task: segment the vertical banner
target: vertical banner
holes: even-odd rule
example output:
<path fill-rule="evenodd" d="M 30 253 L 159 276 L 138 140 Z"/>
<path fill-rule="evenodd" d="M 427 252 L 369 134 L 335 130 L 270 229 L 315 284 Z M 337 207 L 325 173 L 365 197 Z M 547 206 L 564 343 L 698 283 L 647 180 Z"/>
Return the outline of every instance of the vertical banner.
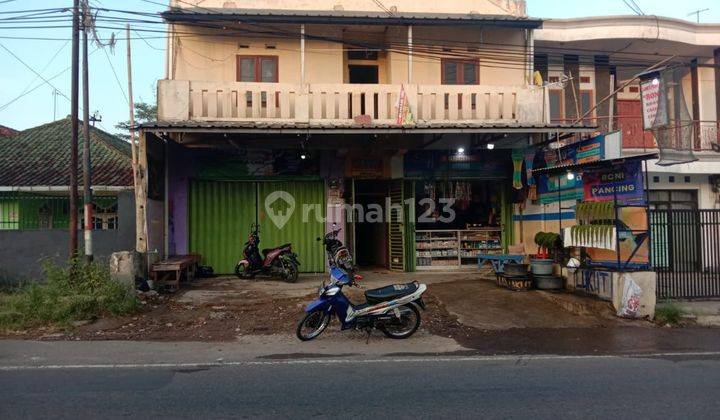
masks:
<path fill-rule="evenodd" d="M 661 96 L 661 80 L 658 73 L 652 73 L 643 78 L 640 84 L 643 116 L 643 126 L 644 130 L 649 130 L 658 125 L 666 125 L 668 121 L 667 114 L 666 104 L 660 100 Z"/>
<path fill-rule="evenodd" d="M 397 114 L 396 123 L 399 125 L 412 124 L 414 121 L 407 95 L 403 85 L 402 85 L 398 96 L 398 100 L 396 106 L 397 110 Z"/>

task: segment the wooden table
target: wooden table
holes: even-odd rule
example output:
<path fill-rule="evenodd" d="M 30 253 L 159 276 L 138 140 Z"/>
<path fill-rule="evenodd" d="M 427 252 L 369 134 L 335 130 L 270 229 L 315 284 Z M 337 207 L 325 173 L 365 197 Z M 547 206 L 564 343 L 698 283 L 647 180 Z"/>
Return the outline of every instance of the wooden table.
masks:
<path fill-rule="evenodd" d="M 161 282 L 172 290 L 175 291 L 179 289 L 181 281 L 191 282 L 195 277 L 197 271 L 197 267 L 200 261 L 200 256 L 196 254 L 184 255 L 173 256 L 152 265 L 150 271 L 154 282 L 157 286 Z"/>

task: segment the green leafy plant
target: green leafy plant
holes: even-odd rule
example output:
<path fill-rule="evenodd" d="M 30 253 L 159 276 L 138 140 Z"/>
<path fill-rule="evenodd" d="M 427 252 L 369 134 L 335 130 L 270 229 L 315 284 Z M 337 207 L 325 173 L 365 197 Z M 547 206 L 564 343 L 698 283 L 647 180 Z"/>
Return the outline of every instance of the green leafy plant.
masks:
<path fill-rule="evenodd" d="M 655 321 L 662 325 L 667 325 L 674 326 L 679 324 L 683 313 L 681 309 L 677 305 L 670 303 L 665 303 L 657 306 L 655 313 Z"/>
<path fill-rule="evenodd" d="M 70 326 L 73 321 L 92 319 L 107 315 L 120 315 L 134 312 L 138 307 L 138 301 L 132 288 L 113 279 L 110 274 L 108 268 L 97 263 L 86 263 L 72 260 L 68 267 L 61 267 L 48 263 L 44 265 L 44 281 L 29 283 L 8 294 L 0 296 L 0 328 L 7 330 L 47 325 Z"/>

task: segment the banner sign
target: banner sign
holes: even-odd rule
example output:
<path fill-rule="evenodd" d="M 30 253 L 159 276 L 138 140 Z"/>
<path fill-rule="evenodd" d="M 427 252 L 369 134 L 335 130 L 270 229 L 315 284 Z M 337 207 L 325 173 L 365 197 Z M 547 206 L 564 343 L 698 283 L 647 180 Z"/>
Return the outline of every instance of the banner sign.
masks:
<path fill-rule="evenodd" d="M 507 153 L 500 151 L 485 152 L 481 154 L 467 154 L 459 155 L 437 150 L 428 150 L 424 151 L 408 151 L 404 156 L 403 162 L 404 168 L 404 177 L 409 178 L 432 179 L 446 177 L 461 178 L 500 179 L 508 178 L 512 172 L 511 161 Z"/>
<path fill-rule="evenodd" d="M 401 85 L 401 89 L 399 93 L 397 102 L 396 106 L 397 112 L 396 124 L 401 125 L 410 124 L 414 123 L 414 119 L 412 113 L 407 95 L 403 85 Z"/>
<path fill-rule="evenodd" d="M 644 204 L 645 198 L 642 169 L 640 161 L 633 161 L 616 167 L 590 172 L 585 172 L 583 176 L 584 200 L 589 201 L 613 201 L 616 196 L 619 203 L 630 204 Z"/>
<path fill-rule="evenodd" d="M 574 143 L 556 150 L 549 150 L 544 153 L 544 167 L 549 168 L 566 165 L 599 161 L 605 158 L 605 136 L 601 135 L 580 142 Z M 577 177 L 569 181 L 565 175 L 553 176 L 549 176 L 544 174 L 537 177 L 539 198 L 542 204 L 547 204 L 566 200 L 581 199 L 583 195 L 582 189 L 583 185 L 582 181 Z"/>
<path fill-rule="evenodd" d="M 643 121 L 643 126 L 644 130 L 649 130 L 659 125 L 666 125 L 668 122 L 666 107 L 664 101 L 661 101 L 661 94 L 662 82 L 659 73 L 652 73 L 643 77 L 643 79 L 640 84 L 641 97 L 642 101 Z"/>

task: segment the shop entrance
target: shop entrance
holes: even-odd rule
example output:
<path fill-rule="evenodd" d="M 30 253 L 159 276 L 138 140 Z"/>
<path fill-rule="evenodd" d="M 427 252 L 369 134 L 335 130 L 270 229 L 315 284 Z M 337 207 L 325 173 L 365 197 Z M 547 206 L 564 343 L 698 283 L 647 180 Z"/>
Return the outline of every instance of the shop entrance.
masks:
<path fill-rule="evenodd" d="M 501 180 L 448 179 L 420 181 L 416 182 L 415 196 L 417 200 L 415 230 L 416 270 L 433 269 L 476 268 L 479 254 L 502 254 L 505 226 L 512 226 L 507 219 L 508 207 L 506 200 L 505 183 Z"/>
<path fill-rule="evenodd" d="M 390 180 L 354 180 L 354 203 L 359 210 L 354 213 L 355 249 L 355 256 L 357 264 L 363 268 L 389 268 L 389 263 L 389 233 L 388 224 L 385 219 L 386 207 L 386 198 L 389 192 Z"/>

